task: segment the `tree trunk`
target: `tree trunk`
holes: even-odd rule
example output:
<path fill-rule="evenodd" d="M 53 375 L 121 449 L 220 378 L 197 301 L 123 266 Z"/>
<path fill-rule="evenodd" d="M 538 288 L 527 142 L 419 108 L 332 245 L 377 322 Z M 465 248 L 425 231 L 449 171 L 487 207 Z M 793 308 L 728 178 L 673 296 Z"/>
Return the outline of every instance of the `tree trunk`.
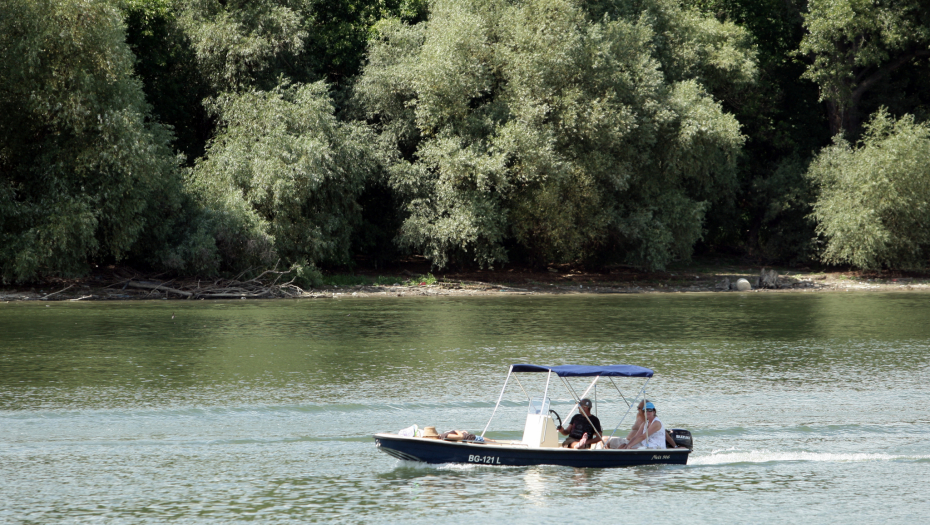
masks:
<path fill-rule="evenodd" d="M 856 90 L 847 104 L 842 104 L 832 100 L 826 100 L 825 102 L 828 114 L 828 119 L 831 131 L 831 137 L 841 133 L 847 140 L 853 140 L 857 136 L 861 122 L 858 109 L 861 97 L 866 91 Z"/>

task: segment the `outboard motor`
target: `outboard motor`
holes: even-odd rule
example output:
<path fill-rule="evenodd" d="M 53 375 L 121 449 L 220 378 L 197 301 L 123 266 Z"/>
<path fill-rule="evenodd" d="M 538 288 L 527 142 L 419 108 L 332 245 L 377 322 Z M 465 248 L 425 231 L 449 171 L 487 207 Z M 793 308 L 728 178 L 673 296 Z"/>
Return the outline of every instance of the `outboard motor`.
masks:
<path fill-rule="evenodd" d="M 687 430 L 681 429 L 671 429 L 670 432 L 675 443 L 679 446 L 683 446 L 689 449 L 689 450 L 693 450 L 693 441 L 691 433 Z"/>

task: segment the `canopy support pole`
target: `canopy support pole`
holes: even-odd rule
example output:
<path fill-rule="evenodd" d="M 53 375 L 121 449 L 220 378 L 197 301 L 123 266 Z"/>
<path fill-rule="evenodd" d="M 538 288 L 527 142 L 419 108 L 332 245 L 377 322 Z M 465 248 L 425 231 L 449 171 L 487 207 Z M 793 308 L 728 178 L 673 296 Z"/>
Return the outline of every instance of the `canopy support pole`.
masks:
<path fill-rule="evenodd" d="M 620 395 L 624 402 L 628 404 L 628 406 L 631 406 L 631 404 L 627 402 L 625 397 L 622 392 L 616 384 L 611 377 L 608 377 L 612 385 L 613 385 Z"/>
<path fill-rule="evenodd" d="M 620 425 L 622 425 L 626 417 L 632 409 L 636 399 L 635 397 L 632 402 L 629 406 L 626 412 L 622 417 L 618 424 L 611 433 L 609 437 L 612 438 L 618 429 Z M 640 391 L 640 393 L 643 397 L 645 402 L 645 393 L 646 385 L 650 378 L 647 378 L 643 386 Z M 644 424 L 644 427 L 649 426 Z M 621 395 L 622 397 L 622 392 Z M 644 409 L 645 411 L 645 406 Z M 647 436 L 648 438 L 648 433 Z"/>
<path fill-rule="evenodd" d="M 491 421 L 496 413 L 501 401 L 508 382 L 511 375 L 512 375 L 513 365 L 511 365 L 508 371 L 507 377 L 503 386 L 498 400 L 492 413 L 492 415 L 483 431 L 482 430 L 481 437 L 483 438 L 489 426 Z"/>
<path fill-rule="evenodd" d="M 647 412 L 645 404 L 646 402 L 646 387 L 648 383 L 649 379 L 647 379 L 644 384 L 642 390 L 644 406 L 643 409 L 644 417 L 643 428 L 643 432 L 646 436 L 643 442 L 644 448 L 649 438 L 648 426 L 649 428 L 649 421 L 647 416 Z"/>
<path fill-rule="evenodd" d="M 565 379 L 564 377 L 560 376 L 558 376 L 561 381 L 566 388 L 573 397 L 575 400 L 579 399 L 573 388 L 571 386 Z M 570 411 L 569 416 L 571 413 Z"/>
<path fill-rule="evenodd" d="M 513 376 L 518 385 L 527 397 L 527 400 L 530 402 L 531 398 L 528 393 L 519 381 L 518 376 L 515 375 Z"/>
<path fill-rule="evenodd" d="M 599 438 L 603 439 L 603 433 L 598 432 L 590 418 L 579 408 L 579 412 L 585 416 L 585 418 L 591 426 L 595 431 Z M 587 389 L 584 392 L 582 397 L 587 397 L 588 393 L 595 387 L 598 381 L 601 376 L 597 375 Z M 580 398 L 579 401 L 580 404 Z"/>
<path fill-rule="evenodd" d="M 551 378 L 551 373 L 552 375 L 551 369 L 547 375 L 547 380 L 542 403 L 545 404 L 548 394 L 548 390 Z"/>
<path fill-rule="evenodd" d="M 567 388 L 574 397 L 575 397 L 576 401 L 575 405 L 566 417 L 568 419 L 573 414 L 574 410 L 580 406 L 580 400 L 585 397 L 592 388 L 594 388 L 601 376 L 598 375 L 594 377 L 593 381 L 583 393 L 581 397 L 579 397 L 563 377 L 560 377 Z M 585 414 L 585 418 L 593 428 L 594 426 L 589 417 Z M 598 437 L 603 438 L 603 434 L 598 432 Z M 584 413 L 579 409 L 579 413 L 584 415 Z"/>

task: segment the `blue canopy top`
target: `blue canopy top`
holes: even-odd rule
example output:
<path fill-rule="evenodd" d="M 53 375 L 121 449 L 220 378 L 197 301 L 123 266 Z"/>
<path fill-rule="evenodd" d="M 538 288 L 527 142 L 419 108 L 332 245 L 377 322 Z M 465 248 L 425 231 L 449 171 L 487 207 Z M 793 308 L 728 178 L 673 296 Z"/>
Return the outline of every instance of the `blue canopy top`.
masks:
<path fill-rule="evenodd" d="M 512 365 L 512 372 L 547 372 L 551 371 L 562 377 L 589 376 L 599 376 L 648 377 L 653 377 L 653 371 L 647 368 L 633 365 L 610 365 L 600 366 L 578 365 L 568 365 L 550 366 L 527 364 L 516 364 Z"/>

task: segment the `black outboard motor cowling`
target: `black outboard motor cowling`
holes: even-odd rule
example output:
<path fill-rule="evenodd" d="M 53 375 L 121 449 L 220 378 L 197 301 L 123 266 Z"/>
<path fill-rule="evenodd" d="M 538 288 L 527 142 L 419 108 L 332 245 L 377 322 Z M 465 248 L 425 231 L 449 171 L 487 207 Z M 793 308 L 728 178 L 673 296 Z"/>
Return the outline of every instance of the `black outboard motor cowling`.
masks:
<path fill-rule="evenodd" d="M 687 430 L 681 429 L 671 429 L 671 435 L 675 442 L 679 446 L 683 446 L 689 449 L 689 450 L 693 450 L 693 441 L 691 433 Z"/>

